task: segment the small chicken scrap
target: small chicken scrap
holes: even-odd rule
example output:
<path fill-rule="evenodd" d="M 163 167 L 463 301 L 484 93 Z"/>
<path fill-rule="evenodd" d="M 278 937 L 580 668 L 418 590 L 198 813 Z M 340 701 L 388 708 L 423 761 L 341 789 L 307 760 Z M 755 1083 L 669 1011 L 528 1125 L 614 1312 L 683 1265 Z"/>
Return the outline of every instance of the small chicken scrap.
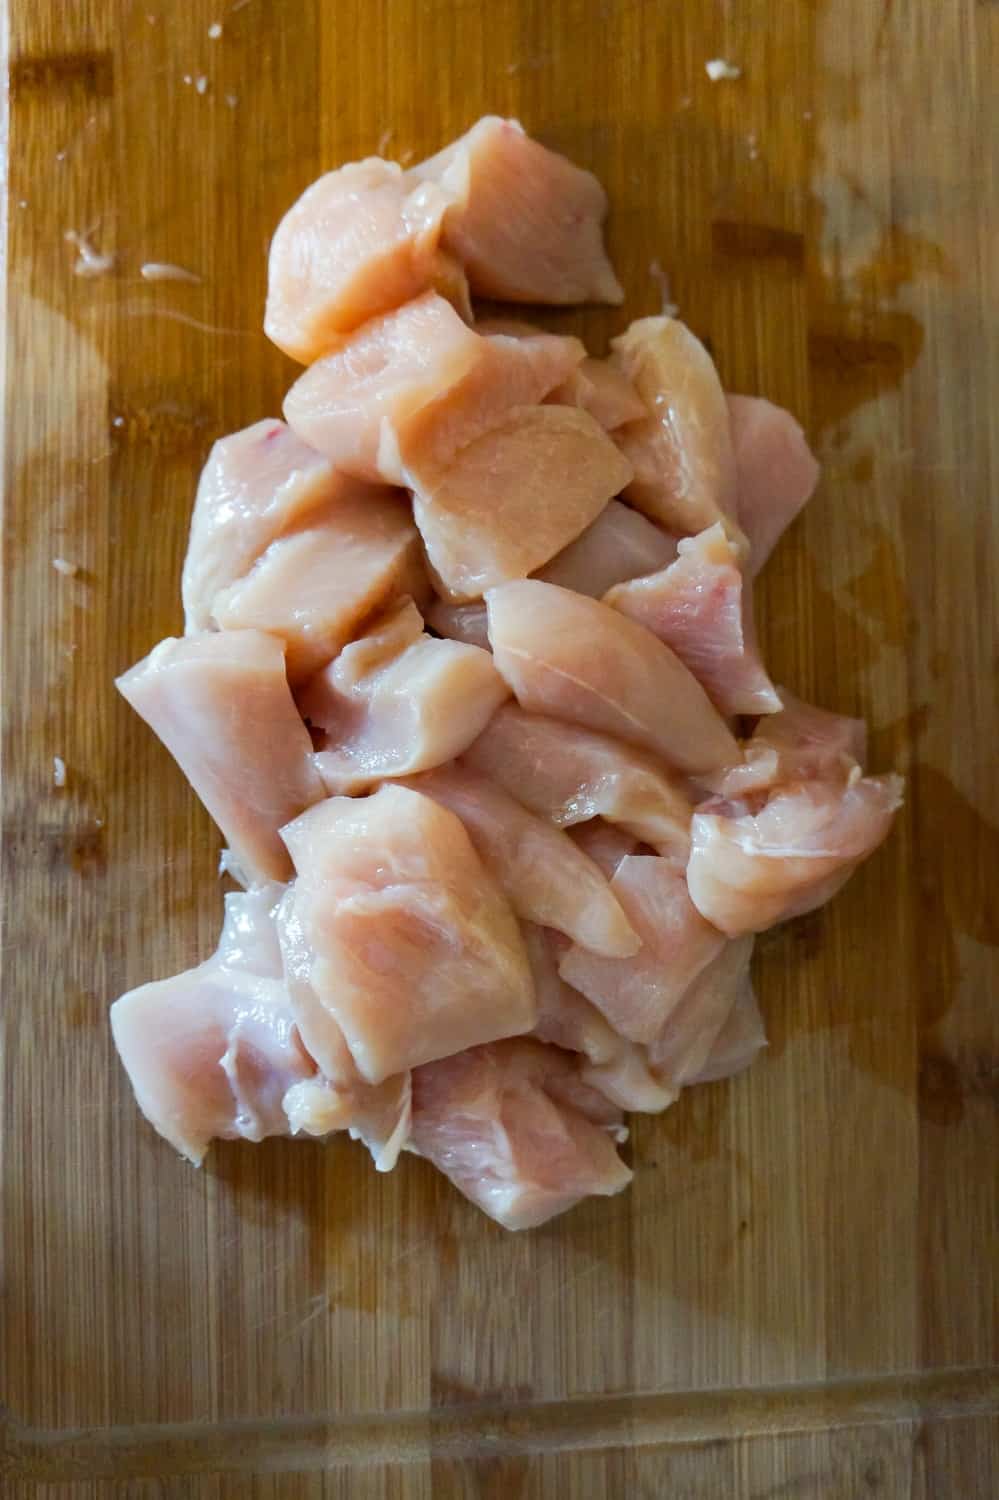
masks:
<path fill-rule="evenodd" d="M 753 580 L 816 486 L 819 470 L 795 418 L 761 398 L 726 395 L 707 348 L 675 317 L 641 318 L 613 341 L 609 360 L 520 319 L 477 319 L 474 297 L 557 305 L 624 300 L 602 242 L 607 199 L 595 177 L 529 138 L 517 122 L 486 117 L 433 158 L 408 170 L 376 157 L 328 172 L 290 208 L 271 242 L 265 333 L 306 368 L 286 396 L 283 414 L 216 441 L 197 487 L 182 583 L 185 635 L 162 641 L 117 681 L 121 693 L 164 742 L 222 831 L 243 891 L 228 893 L 218 950 L 195 969 L 126 993 L 111 1008 L 112 1033 L 143 1113 L 175 1149 L 199 1164 L 212 1140 L 350 1132 L 387 1172 L 405 1150 L 422 1155 L 500 1226 L 520 1230 L 627 1185 L 625 1112 L 660 1113 L 686 1088 L 741 1073 L 767 1043 L 749 971 L 755 934 L 826 902 L 887 835 L 902 798 L 901 778 L 866 773 L 864 724 L 802 703 L 769 679 L 754 633 Z"/>

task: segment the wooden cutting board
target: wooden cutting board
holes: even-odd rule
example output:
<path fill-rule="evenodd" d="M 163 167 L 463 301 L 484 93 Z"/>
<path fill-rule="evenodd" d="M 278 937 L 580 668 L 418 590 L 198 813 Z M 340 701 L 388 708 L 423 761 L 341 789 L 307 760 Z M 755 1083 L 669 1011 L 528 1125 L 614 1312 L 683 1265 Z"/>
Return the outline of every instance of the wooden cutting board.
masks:
<path fill-rule="evenodd" d="M 999 144 L 995 108 L 999 7 L 984 0 L 285 0 L 11 0 L 5 357 L 2 1368 L 4 1494 L 57 1496 L 646 1497 L 987 1497 L 999 1493 L 996 1113 L 999 1043 L 995 486 L 999 477 Z M 178 574 L 196 473 L 214 437 L 277 410 L 293 369 L 260 334 L 268 238 L 282 211 L 320 170 L 379 150 L 407 162 L 435 149 L 487 110 L 508 114 L 600 175 L 613 201 L 610 244 L 629 297 L 624 309 L 563 313 L 550 320 L 599 346 L 628 319 L 672 300 L 713 350 L 728 386 L 785 402 L 805 421 L 826 468 L 820 493 L 780 549 L 757 593 L 761 632 L 774 677 L 828 707 L 870 718 L 873 764 L 906 773 L 907 808 L 889 844 L 830 907 L 760 941 L 756 973 L 771 1049 L 746 1078 L 689 1092 L 666 1116 L 634 1122 L 632 1191 L 519 1237 L 496 1229 L 416 1159 L 383 1179 L 348 1141 L 224 1146 L 196 1173 L 142 1124 L 110 1044 L 106 1009 L 117 992 L 206 956 L 219 928 L 218 837 L 165 753 L 114 692 L 111 678 L 179 625 Z M 105 275 L 76 277 L 70 230 L 115 261 Z M 146 262 L 181 264 L 198 282 L 145 282 Z M 740 79 L 711 83 L 704 64 L 719 56 L 741 67 Z"/>

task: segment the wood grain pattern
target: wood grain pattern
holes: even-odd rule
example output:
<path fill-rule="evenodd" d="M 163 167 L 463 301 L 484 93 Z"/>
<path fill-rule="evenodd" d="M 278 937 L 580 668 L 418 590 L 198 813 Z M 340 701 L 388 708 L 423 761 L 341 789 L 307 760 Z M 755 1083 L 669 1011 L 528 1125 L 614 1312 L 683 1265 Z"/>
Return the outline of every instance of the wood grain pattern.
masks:
<path fill-rule="evenodd" d="M 999 7 L 962 0 L 492 0 L 11 0 L 3 584 L 3 1261 L 0 1399 L 14 1417 L 0 1451 L 6 1494 L 55 1496 L 226 1497 L 662 1496 L 983 1497 L 999 1492 L 994 1373 L 973 1405 L 943 1401 L 934 1371 L 999 1366 L 997 745 L 997 506 L 999 470 L 999 141 L 995 121 Z M 517 115 L 544 140 L 597 171 L 612 195 L 611 247 L 629 298 L 625 309 L 555 315 L 598 347 L 629 318 L 659 309 L 654 260 L 669 269 L 673 299 L 713 349 L 728 385 L 790 404 L 807 424 L 826 466 L 821 492 L 777 554 L 758 593 L 761 631 L 774 676 L 827 706 L 871 719 L 875 762 L 907 773 L 907 809 L 892 842 L 831 907 L 763 941 L 756 975 L 772 1047 L 748 1078 L 690 1093 L 664 1117 L 635 1124 L 633 1191 L 517 1238 L 488 1223 L 417 1160 L 383 1180 L 349 1143 L 223 1146 L 197 1174 L 141 1124 L 109 1041 L 106 1007 L 119 991 L 207 954 L 221 917 L 214 831 L 166 755 L 113 691 L 112 676 L 179 625 L 178 576 L 196 473 L 213 437 L 277 410 L 293 369 L 260 334 L 267 240 L 282 210 L 321 169 L 377 150 L 417 158 L 488 110 Z M 503 1442 L 493 1458 L 448 1444 L 425 1414 L 482 1402 L 527 1411 L 570 1398 L 727 1389 L 778 1390 L 754 1437 L 732 1424 L 692 1447 L 627 1405 L 603 1447 Z M 916 1371 L 925 1383 L 872 1419 L 794 1426 L 789 1388 Z M 300 1433 L 293 1417 L 417 1413 L 408 1463 L 322 1469 L 344 1432 Z M 75 278 L 68 229 L 117 256 L 112 275 Z M 257 1478 L 223 1474 L 252 1440 L 245 1418 L 271 1435 Z M 199 273 L 200 285 L 142 281 L 144 260 L 174 261 Z M 703 63 L 721 55 L 743 67 L 739 82 L 710 84 Z M 52 756 L 66 759 L 67 788 L 52 787 Z M 56 1434 L 105 1428 L 76 1448 Z M 55 555 L 80 564 L 73 579 L 52 570 Z"/>

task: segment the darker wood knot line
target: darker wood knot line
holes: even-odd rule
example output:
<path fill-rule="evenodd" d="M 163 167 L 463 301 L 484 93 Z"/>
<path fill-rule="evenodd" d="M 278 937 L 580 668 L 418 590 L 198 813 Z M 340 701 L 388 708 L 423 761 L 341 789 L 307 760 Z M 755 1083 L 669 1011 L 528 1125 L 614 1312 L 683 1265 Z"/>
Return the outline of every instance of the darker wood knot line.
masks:
<path fill-rule="evenodd" d="M 868 371 L 903 372 L 909 363 L 902 347 L 894 341 L 868 336 L 830 333 L 811 330 L 808 336 L 808 357 L 811 364 L 831 372 L 847 376 Z"/>
<path fill-rule="evenodd" d="M 756 259 L 781 261 L 796 267 L 803 267 L 805 258 L 805 240 L 803 234 L 777 226 L 740 221 L 716 220 L 711 223 L 712 250 L 718 255 L 739 259 Z"/>
<path fill-rule="evenodd" d="M 10 92 L 13 100 L 23 93 L 78 90 L 95 97 L 109 97 L 113 89 L 113 60 L 111 51 L 77 52 L 24 57 L 13 60 L 10 72 Z"/>

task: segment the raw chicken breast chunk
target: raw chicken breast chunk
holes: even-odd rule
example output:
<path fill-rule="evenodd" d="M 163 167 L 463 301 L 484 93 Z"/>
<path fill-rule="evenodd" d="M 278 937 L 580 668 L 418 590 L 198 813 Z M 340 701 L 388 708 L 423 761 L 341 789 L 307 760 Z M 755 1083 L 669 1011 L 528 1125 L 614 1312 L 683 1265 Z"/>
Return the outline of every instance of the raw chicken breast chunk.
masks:
<path fill-rule="evenodd" d="M 298 977 L 312 988 L 318 1010 L 330 1014 L 363 1078 L 374 1084 L 408 1068 L 483 1042 L 532 1030 L 537 1018 L 533 982 L 516 919 L 502 891 L 483 865 L 458 817 L 430 798 L 395 784 L 385 784 L 369 798 L 328 798 L 282 830 L 298 874 L 289 915 L 299 926 L 303 948 Z M 316 1010 L 299 1020 L 306 1045 L 320 1057 L 322 1016 Z"/>
<path fill-rule="evenodd" d="M 728 397 L 732 443 L 735 457 L 738 521 L 750 547 L 748 567 L 753 576 L 764 566 L 779 538 L 811 497 L 819 479 L 819 468 L 800 426 L 790 413 L 762 398 L 734 395 Z"/>
<path fill-rule="evenodd" d="M 855 869 L 886 837 L 902 798 L 902 781 L 898 776 L 862 777 L 858 775 L 840 784 L 812 781 L 779 787 L 757 812 L 747 802 L 708 802 L 696 811 L 692 821 L 692 845 L 687 874 L 691 898 L 705 918 L 732 936 L 758 931 L 811 910 L 833 897 Z"/>
<path fill-rule="evenodd" d="M 651 755 L 615 738 L 539 714 L 529 713 L 509 702 L 501 707 L 465 754 L 465 762 L 501 785 L 523 805 L 562 828 L 601 817 L 663 853 L 687 854 L 692 807 L 682 781 Z"/>
<path fill-rule="evenodd" d="M 749 587 L 740 568 L 738 551 L 719 522 L 697 536 L 679 541 L 677 559 L 662 571 L 615 585 L 605 596 L 605 602 L 645 627 L 668 645 L 696 677 L 719 712 L 726 716 L 772 714 L 781 708 L 777 693 L 764 668 L 757 648 Z"/>
<path fill-rule="evenodd" d="M 274 914 L 286 888 L 272 883 L 251 892 L 227 894 L 225 922 L 217 952 L 192 971 L 135 989 L 117 1000 L 110 1011 L 113 1036 L 143 1112 L 161 1135 L 190 1160 L 200 1164 L 211 1140 L 239 1138 L 258 1141 L 270 1135 L 305 1134 L 318 1135 L 345 1128 L 364 1138 L 383 1167 L 409 1133 L 409 1077 L 393 1079 L 375 1090 L 354 1077 L 337 1085 L 321 1075 L 304 1047 L 283 977 Z"/>
<path fill-rule="evenodd" d="M 372 624 L 367 634 L 347 647 L 299 693 L 299 707 L 313 727 L 326 735 L 315 762 L 329 793 L 356 793 L 380 780 L 429 769 L 452 759 L 473 742 L 510 691 L 486 651 L 476 646 L 432 638 L 423 632 L 421 616 L 411 601 L 405 601 Z"/>
<path fill-rule="evenodd" d="M 425 602 L 430 592 L 420 541 L 405 499 L 393 490 L 354 484 L 352 489 L 289 534 L 274 540 L 245 575 L 217 594 L 212 605 L 212 621 L 224 630 L 258 629 L 279 637 L 285 642 L 288 678 L 296 685 L 330 661 L 374 613 L 404 594 Z"/>
<path fill-rule="evenodd" d="M 460 306 L 468 304 L 463 282 L 439 251 L 438 244 L 447 198 L 433 183 L 410 183 L 398 165 L 373 158 L 329 172 L 308 187 L 280 222 L 270 248 L 264 331 L 284 352 L 303 363 L 310 363 L 367 320 L 398 306 L 436 285 L 453 289 Z"/>
<path fill-rule="evenodd" d="M 476 1048 L 414 1070 L 412 1146 L 441 1170 L 465 1196 L 507 1229 L 534 1228 L 591 1195 L 609 1196 L 625 1188 L 633 1175 L 618 1156 L 609 1128 L 620 1125 L 620 1113 L 579 1079 L 576 1062 L 561 1050 L 525 1038 Z"/>
<path fill-rule="evenodd" d="M 736 470 L 727 404 L 715 366 L 706 349 L 682 322 L 668 317 L 648 317 L 632 323 L 625 333 L 612 341 L 612 361 L 629 378 L 644 401 L 647 415 L 616 430 L 614 439 L 634 467 L 634 477 L 624 493 L 627 499 L 645 514 L 679 535 L 696 533 L 722 520 L 741 542 L 736 520 Z"/>
<path fill-rule="evenodd" d="M 298 438 L 284 423 L 270 418 L 215 442 L 201 475 L 193 508 L 188 548 L 182 575 L 182 594 L 187 634 L 207 629 L 212 624 L 211 609 L 217 593 L 246 572 L 272 541 L 313 511 L 354 488 L 325 458 Z"/>
<path fill-rule="evenodd" d="M 487 594 L 490 639 L 496 664 L 523 708 L 609 734 L 662 756 L 674 767 L 691 773 L 734 764 L 740 757 L 735 740 L 694 677 L 671 650 L 649 632 L 606 605 L 539 580 L 527 579 L 498 586 Z"/>
<path fill-rule="evenodd" d="M 441 803 L 460 818 L 482 860 L 506 894 L 517 915 L 536 924 L 556 928 L 592 952 L 610 955 L 634 954 L 639 942 L 599 868 L 560 830 L 530 813 L 496 783 L 460 765 L 439 768 L 412 779 L 406 784 Z"/>
<path fill-rule="evenodd" d="M 365 325 L 300 376 L 285 398 L 284 411 L 291 428 L 344 471 L 362 479 L 431 488 L 458 451 L 504 418 L 511 407 L 540 400 L 578 365 L 586 352 L 578 340 L 535 331 L 526 337 L 486 336 L 466 325 L 442 297 L 431 292 Z"/>
<path fill-rule="evenodd" d="M 116 680 L 119 691 L 161 739 L 224 834 L 240 867 L 254 879 L 286 879 L 292 869 L 278 829 L 324 795 L 324 788 L 312 760 L 312 743 L 292 699 L 285 673 L 283 642 L 256 630 L 235 630 L 163 640 L 146 658 Z"/>
<path fill-rule="evenodd" d="M 610 881 L 611 888 L 641 940 L 641 948 L 631 957 L 615 959 L 602 958 L 575 945 L 562 956 L 558 971 L 566 981 L 588 998 L 623 1037 L 648 1045 L 656 1043 L 692 983 L 721 950 L 726 939 L 703 918 L 691 901 L 681 862 L 657 856 L 634 855 L 623 858 Z"/>
<path fill-rule="evenodd" d="M 596 177 L 531 139 L 516 121 L 485 116 L 454 144 L 408 172 L 409 181 L 438 183 L 448 198 L 442 242 L 463 266 L 475 294 L 508 301 L 565 304 L 584 302 L 620 303 L 624 296 L 604 249 L 601 229 L 607 210 L 607 197 Z"/>

